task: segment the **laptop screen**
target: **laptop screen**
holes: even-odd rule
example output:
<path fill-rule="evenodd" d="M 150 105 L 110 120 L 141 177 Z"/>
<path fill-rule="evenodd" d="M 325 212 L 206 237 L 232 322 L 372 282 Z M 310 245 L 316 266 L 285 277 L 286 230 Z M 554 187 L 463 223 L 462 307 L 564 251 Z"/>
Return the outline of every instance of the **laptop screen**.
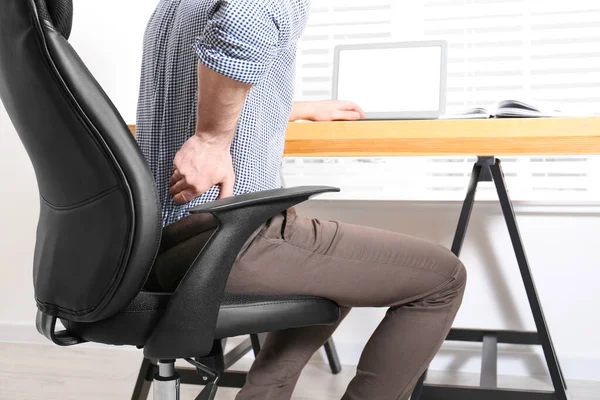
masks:
<path fill-rule="evenodd" d="M 442 81 L 443 51 L 442 46 L 404 46 L 400 44 L 396 47 L 381 48 L 355 47 L 349 46 L 340 48 L 337 61 L 337 93 L 334 93 L 335 98 L 357 102 L 367 114 L 409 113 L 440 112 L 440 97 L 442 93 Z"/>

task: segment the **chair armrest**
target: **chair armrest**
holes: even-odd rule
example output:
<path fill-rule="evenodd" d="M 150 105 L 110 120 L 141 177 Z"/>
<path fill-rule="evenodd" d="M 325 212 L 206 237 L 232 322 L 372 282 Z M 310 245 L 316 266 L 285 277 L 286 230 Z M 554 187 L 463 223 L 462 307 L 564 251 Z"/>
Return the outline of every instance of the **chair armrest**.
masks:
<path fill-rule="evenodd" d="M 190 213 L 211 213 L 218 219 L 219 226 L 199 254 L 177 288 L 162 317 L 144 347 L 145 358 L 155 359 L 168 359 L 205 356 L 212 348 L 218 313 L 232 266 L 240 250 L 251 234 L 269 219 L 291 207 L 306 200 L 315 195 L 327 192 L 338 192 L 338 188 L 319 186 L 306 186 L 269 190 L 236 196 L 207 203 L 190 209 Z"/>
<path fill-rule="evenodd" d="M 302 187 L 285 188 L 261 191 L 257 192 L 240 195 L 205 203 L 190 209 L 189 213 L 212 213 L 214 214 L 245 207 L 269 204 L 290 200 L 296 200 L 296 204 L 306 200 L 315 195 L 327 192 L 339 192 L 338 188 L 323 186 L 300 186 Z M 264 220 L 259 223 L 261 224 L 267 220 Z"/>

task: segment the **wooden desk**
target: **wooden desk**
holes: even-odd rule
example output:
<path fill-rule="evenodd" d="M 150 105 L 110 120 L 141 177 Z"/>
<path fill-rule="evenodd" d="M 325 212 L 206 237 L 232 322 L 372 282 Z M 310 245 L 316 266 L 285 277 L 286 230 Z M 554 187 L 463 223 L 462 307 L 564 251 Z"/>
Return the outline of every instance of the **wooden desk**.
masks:
<path fill-rule="evenodd" d="M 301 122 L 289 124 L 286 140 L 285 156 L 392 156 L 483 155 L 490 154 L 501 155 L 600 154 L 600 117 L 583 118 L 504 119 L 472 120 L 385 121 L 305 123 Z"/>
<path fill-rule="evenodd" d="M 579 117 L 571 118 L 492 119 L 480 120 L 443 120 L 387 121 L 326 122 L 295 122 L 289 124 L 286 139 L 285 156 L 353 156 L 427 156 L 450 155 L 550 155 L 600 154 L 600 117 Z M 131 130 L 135 133 L 135 125 L 130 125 Z"/>
<path fill-rule="evenodd" d="M 418 156 L 463 155 L 478 156 L 461 211 L 451 249 L 459 257 L 474 203 L 478 183 L 482 181 L 494 181 L 536 327 L 536 331 L 491 330 L 479 329 L 452 329 L 446 340 L 482 343 L 482 365 L 480 387 L 471 387 L 423 384 L 425 374 L 412 395 L 414 399 L 429 400 L 445 399 L 452 400 L 568 400 L 566 386 L 545 319 L 521 238 L 499 160 L 494 156 L 505 155 L 563 155 L 600 154 L 600 117 L 570 118 L 389 121 L 327 122 L 297 122 L 289 124 L 286 139 L 285 156 L 310 157 L 333 156 Z M 542 347 L 554 390 L 548 391 L 514 390 L 497 388 L 497 343 L 538 345 Z"/>

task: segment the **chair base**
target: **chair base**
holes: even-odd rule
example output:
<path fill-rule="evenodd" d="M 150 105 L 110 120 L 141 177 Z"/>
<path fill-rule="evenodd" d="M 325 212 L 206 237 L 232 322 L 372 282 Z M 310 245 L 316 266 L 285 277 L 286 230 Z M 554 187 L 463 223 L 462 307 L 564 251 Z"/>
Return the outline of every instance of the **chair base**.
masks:
<path fill-rule="evenodd" d="M 186 360 L 197 367 L 196 369 L 188 368 L 174 368 L 174 373 L 178 378 L 178 384 L 201 385 L 205 387 L 196 400 L 209 400 L 211 397 L 199 397 L 212 392 L 216 393 L 217 387 L 242 388 L 245 384 L 247 373 L 243 371 L 230 370 L 232 366 L 251 350 L 257 355 L 264 341 L 266 334 L 253 334 L 225 355 L 222 350 L 225 346 L 226 339 L 216 341 L 213 350 L 209 356 L 195 360 Z M 144 358 L 141 365 L 131 400 L 146 400 L 152 385 L 154 389 L 153 393 L 156 400 L 163 400 L 162 397 L 157 397 L 156 390 L 157 382 L 154 378 L 159 372 L 159 365 L 156 361 Z M 323 345 L 333 374 L 338 374 L 342 369 L 333 339 L 330 339 Z M 203 367 L 206 371 L 198 368 L 198 364 Z M 171 396 L 166 399 L 171 400 Z"/>

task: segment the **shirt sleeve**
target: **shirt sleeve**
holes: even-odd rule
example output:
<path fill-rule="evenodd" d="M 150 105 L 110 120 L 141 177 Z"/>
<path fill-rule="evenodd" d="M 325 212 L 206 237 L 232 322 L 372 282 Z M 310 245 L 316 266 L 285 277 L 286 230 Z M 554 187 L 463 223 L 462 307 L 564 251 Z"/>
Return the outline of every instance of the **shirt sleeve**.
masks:
<path fill-rule="evenodd" d="M 259 83 L 266 74 L 277 55 L 280 45 L 280 27 L 287 22 L 281 20 L 282 16 L 274 7 L 271 2 L 262 0 L 218 0 L 212 8 L 204 32 L 195 42 L 195 50 L 200 62 L 209 68 L 232 79 L 252 85 Z"/>

